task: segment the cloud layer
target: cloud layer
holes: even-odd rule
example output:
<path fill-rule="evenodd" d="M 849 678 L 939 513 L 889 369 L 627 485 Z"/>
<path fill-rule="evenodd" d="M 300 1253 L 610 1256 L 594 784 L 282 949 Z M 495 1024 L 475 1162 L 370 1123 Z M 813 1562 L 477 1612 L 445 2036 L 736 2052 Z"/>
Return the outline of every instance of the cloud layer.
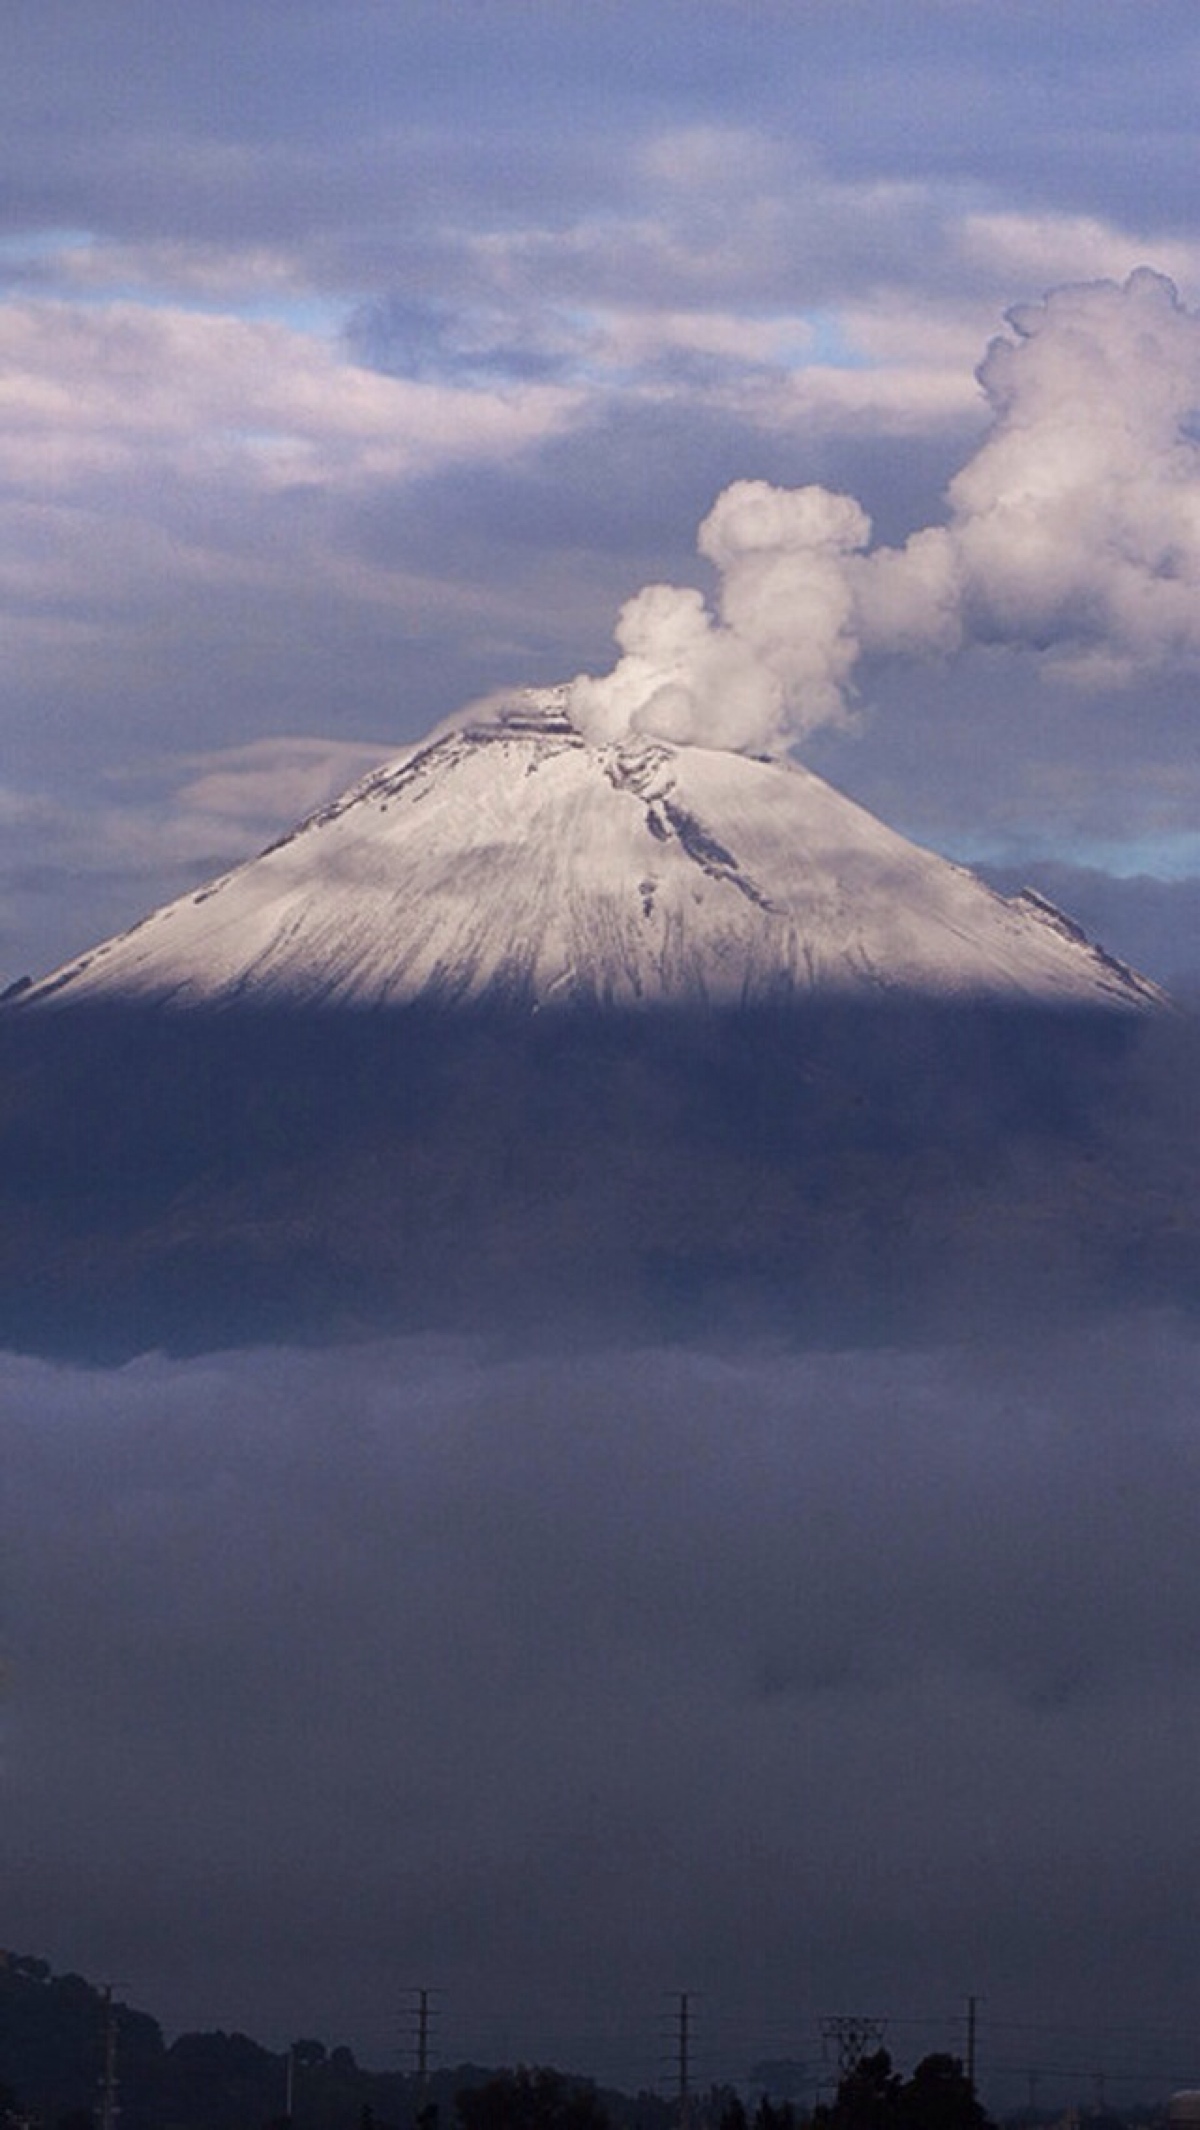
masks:
<path fill-rule="evenodd" d="M 137 1363 L 106 1376 L 4 1359 L 7 1934 L 61 1964 L 115 1974 L 172 2024 L 218 2023 L 347 2037 L 384 2064 L 405 1984 L 440 1984 L 447 2056 L 572 2053 L 631 2080 L 655 2076 L 656 2017 L 670 1988 L 701 1990 L 702 2042 L 714 2074 L 774 2053 L 812 2057 L 816 2017 L 848 2004 L 924 2023 L 896 2028 L 897 2048 L 952 2042 L 964 1985 L 986 1993 L 988 2078 L 1035 2061 L 1169 2077 L 1188 2069 L 1162 2029 L 1191 2019 L 1197 1879 L 1189 1785 L 1200 1733 L 1195 1516 L 1200 1493 L 1200 1352 L 1168 1322 L 1117 1318 L 1104 1330 L 965 1353 L 786 1356 L 656 1350 L 537 1360 L 439 1343 Z"/>

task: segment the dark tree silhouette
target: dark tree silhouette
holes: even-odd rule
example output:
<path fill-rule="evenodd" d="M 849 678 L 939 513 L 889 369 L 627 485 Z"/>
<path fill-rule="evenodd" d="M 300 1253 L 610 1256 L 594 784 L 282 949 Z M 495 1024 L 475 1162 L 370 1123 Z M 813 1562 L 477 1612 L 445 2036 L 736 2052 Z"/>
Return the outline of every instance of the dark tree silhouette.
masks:
<path fill-rule="evenodd" d="M 893 2130 L 898 2120 L 902 2081 L 893 2068 L 891 2056 L 885 2048 L 865 2057 L 841 2079 L 829 2119 L 835 2130 Z"/>
<path fill-rule="evenodd" d="M 795 2130 L 795 2111 L 790 2101 L 775 2103 L 765 2094 L 759 2099 L 754 2118 L 754 2130 Z"/>
<path fill-rule="evenodd" d="M 989 2120 L 960 2061 L 950 2054 L 934 2053 L 922 2059 L 906 2082 L 894 2071 L 889 2053 L 883 2049 L 865 2058 L 841 2080 L 832 2107 L 818 2111 L 817 2118 L 825 2130 L 988 2130 Z"/>
<path fill-rule="evenodd" d="M 933 2053 L 919 2063 L 901 2091 L 900 2106 L 905 2123 L 913 2130 L 985 2130 L 988 2118 L 960 2059 L 948 2054 Z"/>
<path fill-rule="evenodd" d="M 571 2081 L 551 2069 L 518 2067 L 514 2071 L 501 2073 L 477 2087 L 464 2089 L 456 2096 L 456 2109 L 461 2130 L 608 2130 L 608 2118 L 593 2087 L 584 2082 Z"/>

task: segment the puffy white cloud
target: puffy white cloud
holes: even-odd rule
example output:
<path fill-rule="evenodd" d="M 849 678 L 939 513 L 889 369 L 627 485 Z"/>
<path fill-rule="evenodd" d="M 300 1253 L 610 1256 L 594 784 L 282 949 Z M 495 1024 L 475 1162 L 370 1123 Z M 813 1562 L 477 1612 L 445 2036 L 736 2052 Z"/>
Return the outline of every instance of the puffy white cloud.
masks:
<path fill-rule="evenodd" d="M 572 687 L 576 714 L 595 736 L 609 736 L 625 727 L 679 740 L 754 751 L 786 744 L 787 735 L 837 717 L 856 648 L 849 629 L 853 614 L 843 560 L 869 538 L 869 519 L 854 501 L 815 487 L 783 492 L 764 482 L 741 481 L 726 490 L 700 528 L 699 549 L 721 572 L 720 619 L 714 623 L 697 591 L 662 585 L 647 587 L 623 608 L 615 633 L 624 656 L 607 682 L 578 678 Z"/>
<path fill-rule="evenodd" d="M 1021 306 L 1009 315 L 1014 337 L 994 340 L 979 373 L 996 417 L 984 446 L 950 485 L 951 535 L 962 558 L 967 606 L 976 633 L 1050 647 L 1060 656 L 1095 653 L 1138 664 L 1200 653 L 1200 448 L 1188 426 L 1200 404 L 1200 317 L 1183 307 L 1169 281 L 1140 269 L 1120 289 L 1109 282 L 1061 289 L 1038 305 Z"/>
<path fill-rule="evenodd" d="M 844 562 L 870 539 L 870 520 L 853 499 L 813 486 L 783 493 L 763 482 L 741 481 L 726 490 L 700 528 L 699 548 L 721 573 L 720 610 L 723 624 L 737 640 L 752 642 L 763 667 L 777 685 L 791 721 L 801 729 L 838 716 L 844 682 L 853 663 L 852 612 Z"/>
<path fill-rule="evenodd" d="M 977 374 L 993 415 L 985 441 L 949 484 L 946 523 L 920 529 L 902 547 L 870 546 L 870 521 L 854 500 L 814 486 L 786 492 L 761 482 L 737 482 L 724 493 L 700 529 L 699 550 L 719 571 L 716 620 L 695 596 L 657 586 L 625 607 L 617 633 L 624 656 L 607 680 L 576 682 L 576 701 L 595 727 L 647 729 L 722 746 L 774 749 L 844 716 L 855 668 L 862 657 L 946 656 L 969 644 L 998 643 L 1043 653 L 1053 670 L 1093 684 L 1200 658 L 1200 445 L 1193 427 L 1200 402 L 1200 323 L 1166 278 L 1143 267 L 1124 281 L 1069 286 L 1009 312 L 1010 335 L 994 339 Z"/>
<path fill-rule="evenodd" d="M 782 690 L 734 631 L 714 626 L 697 591 L 657 584 L 642 591 L 623 608 L 615 633 L 624 656 L 610 684 L 577 680 L 573 689 L 576 712 L 593 738 L 616 736 L 623 728 L 654 733 L 683 742 L 713 742 L 737 748 L 754 746 L 765 729 L 773 732 L 782 720 Z"/>

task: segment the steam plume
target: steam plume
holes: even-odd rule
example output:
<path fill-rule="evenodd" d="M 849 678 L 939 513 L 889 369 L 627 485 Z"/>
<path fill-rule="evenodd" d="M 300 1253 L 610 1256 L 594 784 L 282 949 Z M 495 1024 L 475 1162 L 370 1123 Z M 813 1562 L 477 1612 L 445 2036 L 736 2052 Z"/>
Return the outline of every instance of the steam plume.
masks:
<path fill-rule="evenodd" d="M 868 658 L 948 656 L 975 643 L 1034 649 L 1060 677 L 1114 684 L 1154 667 L 1200 659 L 1200 449 L 1194 424 L 1200 400 L 1200 315 L 1186 309 L 1169 280 L 1143 267 L 1125 281 L 1070 285 L 1008 313 L 1009 334 L 992 341 L 977 374 L 993 415 L 983 444 L 949 484 L 946 522 L 916 531 L 902 547 L 871 546 L 871 520 L 855 499 L 815 485 L 788 491 L 761 481 L 738 481 L 724 491 L 699 529 L 698 548 L 719 572 L 715 613 L 696 589 L 651 584 L 625 604 L 614 633 L 622 655 L 609 674 L 572 683 L 574 712 L 588 733 L 602 739 L 633 731 L 753 753 L 781 752 L 816 728 L 845 719 L 858 663 Z"/>

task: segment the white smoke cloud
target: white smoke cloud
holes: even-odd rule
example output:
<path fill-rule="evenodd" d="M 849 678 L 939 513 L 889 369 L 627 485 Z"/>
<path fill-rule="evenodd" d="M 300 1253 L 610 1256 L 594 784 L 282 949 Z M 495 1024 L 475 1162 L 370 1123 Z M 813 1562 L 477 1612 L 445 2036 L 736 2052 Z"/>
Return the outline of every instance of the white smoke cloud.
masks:
<path fill-rule="evenodd" d="M 854 600 L 846 562 L 870 540 L 870 518 L 852 498 L 814 486 L 786 492 L 761 481 L 740 481 L 724 491 L 699 529 L 698 546 L 720 573 L 719 618 L 714 619 L 697 591 L 664 585 L 648 586 L 624 606 L 615 633 L 624 655 L 611 675 L 597 681 L 583 676 L 572 685 L 575 710 L 586 730 L 605 738 L 630 730 L 750 752 L 782 751 L 796 734 L 840 718 L 858 645 L 854 631 Z"/>
<path fill-rule="evenodd" d="M 1164 276 L 1141 267 L 1125 281 L 1071 285 L 1007 314 L 1011 333 L 993 340 L 977 373 L 993 418 L 981 447 L 949 484 L 946 522 L 917 530 L 902 547 L 871 546 L 871 520 L 855 499 L 816 486 L 784 491 L 762 481 L 738 481 L 723 493 L 699 529 L 698 548 L 719 573 L 714 612 L 696 590 L 653 584 L 627 603 L 615 631 L 622 656 L 610 674 L 572 683 L 575 714 L 596 738 L 639 731 L 746 752 L 781 752 L 820 726 L 845 721 L 861 661 L 951 655 L 974 644 L 1004 645 L 1041 654 L 1049 671 L 1063 678 L 1111 685 L 1156 668 L 1200 661 L 1200 444 L 1192 426 L 1200 400 L 1200 321 Z"/>

